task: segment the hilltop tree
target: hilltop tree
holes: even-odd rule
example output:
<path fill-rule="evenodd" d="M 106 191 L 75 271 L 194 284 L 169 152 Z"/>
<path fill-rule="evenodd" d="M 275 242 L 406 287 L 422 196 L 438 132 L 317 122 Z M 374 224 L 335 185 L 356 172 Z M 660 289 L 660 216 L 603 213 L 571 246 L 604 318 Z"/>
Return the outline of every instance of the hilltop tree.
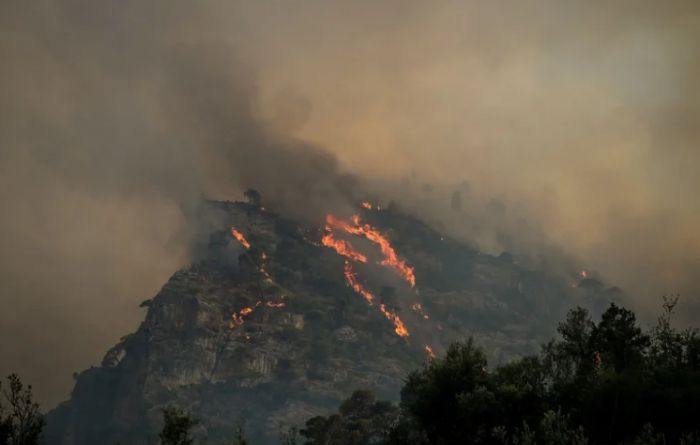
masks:
<path fill-rule="evenodd" d="M 7 377 L 8 387 L 4 390 L 0 381 L 0 445 L 39 445 L 43 428 L 45 424 L 43 417 L 40 413 L 38 404 L 33 400 L 32 389 L 31 385 L 24 386 L 21 380 L 15 373 Z"/>
<path fill-rule="evenodd" d="M 262 204 L 262 199 L 261 195 L 258 190 L 252 188 L 245 190 L 244 195 L 247 199 L 249 204 L 258 207 Z"/>
<path fill-rule="evenodd" d="M 610 307 L 604 312 L 599 323 L 591 334 L 591 340 L 593 347 L 601 356 L 602 366 L 612 365 L 616 372 L 621 372 L 631 366 L 639 364 L 642 360 L 645 348 L 649 346 L 650 341 L 649 336 L 645 335 L 637 324 L 635 314 L 631 311 L 611 303 Z"/>

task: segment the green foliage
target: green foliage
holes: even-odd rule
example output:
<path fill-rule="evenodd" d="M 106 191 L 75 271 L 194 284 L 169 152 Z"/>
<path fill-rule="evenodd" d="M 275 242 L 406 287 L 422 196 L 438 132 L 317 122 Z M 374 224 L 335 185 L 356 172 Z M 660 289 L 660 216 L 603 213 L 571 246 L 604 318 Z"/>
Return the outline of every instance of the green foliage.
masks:
<path fill-rule="evenodd" d="M 377 401 L 373 393 L 369 391 L 355 391 L 350 397 L 341 404 L 337 413 L 327 417 L 317 416 L 307 421 L 305 428 L 300 431 L 301 436 L 305 438 L 304 445 L 361 445 L 380 444 L 384 442 L 391 429 L 394 425 L 398 416 L 398 410 L 391 402 Z"/>
<path fill-rule="evenodd" d="M 700 377 L 697 330 L 675 331 L 670 321 L 676 299 L 665 299 L 664 312 L 655 328 L 646 333 L 639 327 L 633 312 L 612 303 L 595 324 L 586 310 L 581 308 L 571 310 L 558 329 L 561 338 L 547 342 L 539 356 L 524 358 L 489 371 L 482 351 L 470 341 L 451 346 L 445 355 L 410 375 L 401 393 L 401 416 L 387 443 L 399 445 L 452 444 L 550 445 L 561 444 L 698 444 L 697 408 L 700 404 Z"/>
<path fill-rule="evenodd" d="M 188 413 L 176 407 L 166 407 L 163 411 L 164 426 L 159 434 L 160 445 L 192 445 L 194 441 L 192 434 L 192 429 L 200 422 Z"/>
<path fill-rule="evenodd" d="M 0 381 L 0 445 L 37 445 L 40 441 L 43 428 L 45 424 L 43 417 L 40 413 L 38 404 L 33 400 L 32 389 L 30 385 L 25 387 L 21 380 L 16 374 L 12 374 L 7 379 L 8 388 L 3 388 Z"/>
<path fill-rule="evenodd" d="M 642 333 L 641 329 L 636 323 L 636 318 L 633 312 L 627 309 L 619 307 L 612 303 L 602 316 L 601 320 L 591 333 L 591 342 L 593 347 L 601 356 L 602 364 L 606 367 L 610 366 L 614 367 L 615 372 L 619 373 L 632 366 L 638 366 L 642 360 L 645 348 L 649 345 L 650 341 L 648 336 Z"/>

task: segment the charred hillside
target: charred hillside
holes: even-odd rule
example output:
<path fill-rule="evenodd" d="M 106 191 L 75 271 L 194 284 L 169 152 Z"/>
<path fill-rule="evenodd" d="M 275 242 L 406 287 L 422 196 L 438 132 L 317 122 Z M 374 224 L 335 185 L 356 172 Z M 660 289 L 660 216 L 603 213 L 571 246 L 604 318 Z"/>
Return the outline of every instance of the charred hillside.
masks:
<path fill-rule="evenodd" d="M 561 276 L 522 267 L 508 255 L 492 257 L 442 235 L 425 224 L 394 209 L 381 209 L 366 203 L 353 218 L 330 217 L 317 227 L 299 224 L 249 203 L 216 202 L 208 204 L 224 215 L 219 228 L 210 234 L 202 258 L 173 275 L 154 298 L 143 303 L 148 312 L 140 327 L 107 352 L 101 365 L 79 373 L 70 399 L 48 414 L 47 444 L 100 445 L 149 443 L 160 426 L 161 408 L 178 404 L 206 422 L 200 426 L 211 442 L 224 439 L 242 418 L 254 443 L 274 442 L 281 425 L 299 425 L 311 416 L 326 413 L 357 388 L 373 389 L 381 398 L 395 399 L 407 373 L 435 354 L 440 354 L 451 342 L 472 337 L 486 349 L 495 364 L 537 349 L 539 342 L 551 335 L 554 325 L 571 306 L 578 304 L 594 308 L 616 296 L 595 280 Z"/>

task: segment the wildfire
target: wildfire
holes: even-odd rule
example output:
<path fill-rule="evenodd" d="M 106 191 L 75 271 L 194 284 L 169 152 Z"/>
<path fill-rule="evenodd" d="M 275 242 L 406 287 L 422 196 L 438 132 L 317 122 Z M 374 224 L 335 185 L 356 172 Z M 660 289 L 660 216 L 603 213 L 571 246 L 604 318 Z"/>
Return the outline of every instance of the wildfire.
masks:
<path fill-rule="evenodd" d="M 425 345 L 425 350 L 428 356 L 428 359 L 431 360 L 436 358 L 436 355 L 433 350 L 431 346 L 427 345 Z"/>
<path fill-rule="evenodd" d="M 251 314 L 261 303 L 259 300 L 254 306 L 244 307 L 239 311 L 232 314 L 231 320 L 229 324 L 229 329 L 233 329 L 243 324 L 244 322 L 244 318 Z"/>
<path fill-rule="evenodd" d="M 380 310 L 388 320 L 390 320 L 394 325 L 396 334 L 402 337 L 408 337 L 409 333 L 404 324 L 397 314 L 392 311 L 386 309 L 385 303 L 380 305 Z"/>
<path fill-rule="evenodd" d="M 244 315 L 248 315 L 253 312 L 253 308 L 249 307 L 245 307 L 247 308 L 243 308 L 240 312 L 241 317 L 242 316 Z"/>
<path fill-rule="evenodd" d="M 367 201 L 363 201 L 361 204 L 365 209 L 372 210 L 373 207 L 371 203 Z"/>
<path fill-rule="evenodd" d="M 342 240 L 335 239 L 332 234 L 329 227 L 326 227 L 327 232 L 321 240 L 323 245 L 334 249 L 339 254 L 349 259 L 363 263 L 367 263 L 367 257 L 359 252 L 357 252 L 349 242 Z"/>
<path fill-rule="evenodd" d="M 381 264 L 390 267 L 409 283 L 410 287 L 415 287 L 416 281 L 413 268 L 406 265 L 404 261 L 400 259 L 387 238 L 369 224 L 363 224 L 357 214 L 352 217 L 353 225 L 341 220 L 337 219 L 332 215 L 327 215 L 326 222 L 328 227 L 335 228 L 357 236 L 362 236 L 379 246 L 384 258 Z"/>
<path fill-rule="evenodd" d="M 245 319 L 255 311 L 255 309 L 262 305 L 264 303 L 261 301 L 257 301 L 255 305 L 242 308 L 238 311 L 233 313 L 231 317 L 231 321 L 229 323 L 229 328 L 234 329 L 240 325 L 244 324 Z M 282 308 L 287 305 L 283 302 L 278 302 L 266 301 L 265 306 L 272 308 Z M 282 295 L 282 300 L 284 297 Z"/>
<path fill-rule="evenodd" d="M 402 271 L 408 270 L 411 274 L 403 274 L 412 286 L 416 285 L 412 269 L 407 267 L 398 257 L 386 238 L 367 224 L 361 225 L 358 217 L 353 217 L 354 226 L 329 214 L 326 218 L 325 234 L 321 240 L 323 245 L 333 249 L 346 259 L 344 263 L 344 274 L 347 284 L 357 293 L 362 296 L 369 305 L 374 305 L 375 296 L 360 283 L 353 269 L 352 261 L 363 263 L 367 263 L 367 257 L 354 249 L 349 242 L 334 238 L 332 229 L 339 229 L 349 234 L 362 236 L 379 245 L 386 259 L 380 264 L 392 266 L 395 270 L 398 266 L 403 266 Z M 386 304 L 380 304 L 379 309 L 386 318 L 393 323 L 395 333 L 401 337 L 408 337 L 409 333 L 403 322 L 395 312 L 386 308 Z M 370 209 L 372 204 L 366 203 Z"/>
<path fill-rule="evenodd" d="M 348 284 L 354 291 L 362 296 L 366 300 L 369 305 L 372 305 L 374 301 L 374 297 L 372 293 L 364 288 L 357 278 L 353 270 L 350 262 L 346 260 L 344 267 L 344 273 L 346 280 Z"/>
<path fill-rule="evenodd" d="M 421 304 L 419 303 L 413 303 L 411 307 L 412 310 L 418 313 L 426 320 L 430 319 L 429 318 L 429 316 L 425 313 Z"/>
<path fill-rule="evenodd" d="M 231 230 L 232 235 L 241 243 L 245 249 L 249 250 L 251 247 L 250 243 L 247 240 L 241 232 L 232 227 Z"/>

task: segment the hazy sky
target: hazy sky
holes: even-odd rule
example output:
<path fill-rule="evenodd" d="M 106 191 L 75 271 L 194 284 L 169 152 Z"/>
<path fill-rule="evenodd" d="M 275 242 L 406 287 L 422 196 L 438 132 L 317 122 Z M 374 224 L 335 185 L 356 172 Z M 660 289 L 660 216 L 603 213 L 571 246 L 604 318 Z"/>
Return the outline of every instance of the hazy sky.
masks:
<path fill-rule="evenodd" d="M 326 207 L 337 207 L 374 187 L 379 195 L 400 188 L 391 184 L 432 184 L 435 188 L 403 187 L 406 206 L 420 213 L 429 198 L 449 207 L 449 192 L 460 187 L 469 202 L 467 210 L 488 215 L 489 200 L 498 199 L 503 209 L 478 231 L 447 214 L 453 231 L 490 252 L 519 248 L 528 254 L 538 250 L 539 243 L 550 243 L 636 296 L 640 310 L 655 306 L 661 292 L 682 292 L 690 308 L 697 297 L 700 262 L 700 174 L 700 61 L 700 4 L 696 1 L 433 1 L 140 1 L 44 1 L 0 3 L 0 253 L 0 374 L 16 370 L 33 384 L 47 407 L 66 397 L 73 372 L 98 363 L 106 349 L 135 328 L 143 314 L 137 303 L 153 295 L 174 270 L 188 262 L 189 214 L 200 195 L 236 200 L 242 188 L 255 185 L 285 211 L 314 218 Z M 512 243 L 488 234 L 495 227 L 509 235 Z"/>

